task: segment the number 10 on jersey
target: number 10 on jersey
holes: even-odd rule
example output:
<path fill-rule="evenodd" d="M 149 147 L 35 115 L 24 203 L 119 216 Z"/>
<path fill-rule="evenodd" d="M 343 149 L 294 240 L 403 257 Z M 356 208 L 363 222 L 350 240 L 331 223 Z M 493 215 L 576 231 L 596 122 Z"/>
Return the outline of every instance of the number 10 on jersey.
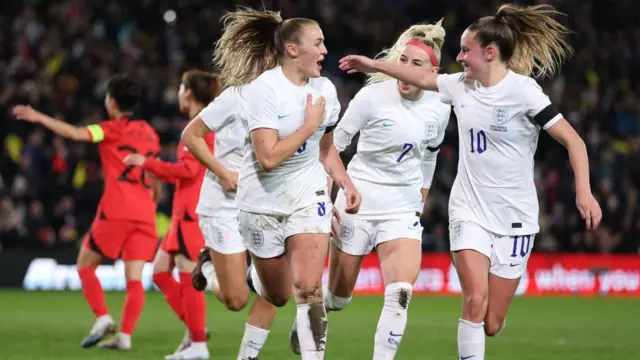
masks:
<path fill-rule="evenodd" d="M 487 147 L 487 141 L 486 136 L 484 131 L 482 130 L 475 132 L 473 128 L 469 129 L 470 137 L 471 148 L 470 152 L 473 153 L 477 152 L 479 154 L 483 153 Z"/>

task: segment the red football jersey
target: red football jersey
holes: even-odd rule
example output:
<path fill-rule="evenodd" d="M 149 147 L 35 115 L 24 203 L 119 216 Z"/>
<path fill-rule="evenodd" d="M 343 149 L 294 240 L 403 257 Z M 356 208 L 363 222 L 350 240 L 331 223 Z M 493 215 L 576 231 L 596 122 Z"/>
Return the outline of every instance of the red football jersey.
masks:
<path fill-rule="evenodd" d="M 159 136 L 153 128 L 144 120 L 130 120 L 126 118 L 107 121 L 85 127 L 91 136 L 91 141 L 98 144 L 105 182 L 105 189 L 98 208 L 98 216 L 107 219 L 123 219 L 148 223 L 155 223 L 156 213 L 156 205 L 153 198 L 150 180 L 140 167 L 124 165 L 123 161 L 126 156 L 133 153 L 138 153 L 148 156 L 156 156 L 160 150 Z"/>
<path fill-rule="evenodd" d="M 178 145 L 177 154 L 177 163 L 171 163 L 148 157 L 142 167 L 160 179 L 171 183 L 175 183 L 175 191 L 173 199 L 172 212 L 172 219 L 177 220 L 194 220 L 198 218 L 195 210 L 198 203 L 203 179 L 206 169 L 189 151 L 180 140 Z M 212 132 L 205 137 L 205 141 L 212 151 L 214 146 L 214 133 Z"/>

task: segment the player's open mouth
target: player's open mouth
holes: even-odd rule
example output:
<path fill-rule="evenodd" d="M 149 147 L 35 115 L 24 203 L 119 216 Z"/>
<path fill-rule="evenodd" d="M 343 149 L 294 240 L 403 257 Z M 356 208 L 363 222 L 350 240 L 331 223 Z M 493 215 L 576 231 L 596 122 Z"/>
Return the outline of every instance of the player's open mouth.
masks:
<path fill-rule="evenodd" d="M 322 63 L 323 59 L 318 61 L 317 60 L 317 64 L 320 70 L 322 69 Z"/>

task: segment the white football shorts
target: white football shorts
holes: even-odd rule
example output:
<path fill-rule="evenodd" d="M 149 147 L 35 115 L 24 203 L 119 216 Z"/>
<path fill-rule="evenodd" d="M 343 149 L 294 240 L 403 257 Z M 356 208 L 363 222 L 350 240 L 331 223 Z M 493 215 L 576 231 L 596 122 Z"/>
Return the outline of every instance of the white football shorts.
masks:
<path fill-rule="evenodd" d="M 205 240 L 205 245 L 220 254 L 234 254 L 246 251 L 243 241 L 239 231 L 238 221 L 236 212 L 222 215 L 210 216 L 199 215 L 199 225 Z"/>
<path fill-rule="evenodd" d="M 314 203 L 296 211 L 290 215 L 276 215 L 252 213 L 240 210 L 238 216 L 240 233 L 244 240 L 244 245 L 251 253 L 260 258 L 271 258 L 276 257 L 284 253 L 286 239 L 293 235 L 305 233 L 330 233 L 333 204 L 328 201 Z"/>
<path fill-rule="evenodd" d="M 534 245 L 535 234 L 514 236 L 496 234 L 472 222 L 464 221 L 456 221 L 449 224 L 450 240 L 450 252 L 469 249 L 479 252 L 486 256 L 490 259 L 490 273 L 503 278 L 510 279 L 516 279 L 522 277 L 526 270 L 528 260 Z"/>
<path fill-rule="evenodd" d="M 401 238 L 405 238 L 414 239 L 421 242 L 423 229 L 420 223 L 420 218 L 414 211 L 410 213 L 402 214 L 395 219 L 377 220 L 371 220 L 354 218 L 344 214 L 342 216 L 342 227 L 336 224 L 338 236 L 332 240 L 342 251 L 350 255 L 359 256 L 368 254 L 379 245 L 382 243 Z"/>

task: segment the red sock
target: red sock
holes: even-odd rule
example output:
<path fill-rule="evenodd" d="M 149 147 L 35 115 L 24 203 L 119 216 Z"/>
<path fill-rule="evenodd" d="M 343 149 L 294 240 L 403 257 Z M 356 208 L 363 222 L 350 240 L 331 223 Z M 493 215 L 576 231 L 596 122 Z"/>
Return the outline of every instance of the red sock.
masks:
<path fill-rule="evenodd" d="M 95 268 L 89 267 L 85 267 L 78 270 L 79 277 L 82 285 L 82 290 L 85 298 L 94 313 L 96 318 L 108 314 L 104 293 L 104 291 L 95 273 Z"/>
<path fill-rule="evenodd" d="M 181 272 L 180 275 L 180 284 L 182 291 L 182 304 L 185 317 L 186 323 L 191 335 L 191 340 L 194 342 L 206 342 L 205 326 L 206 308 L 205 293 L 196 291 L 191 284 L 191 273 Z"/>
<path fill-rule="evenodd" d="M 140 280 L 132 280 L 127 282 L 126 298 L 125 299 L 121 323 L 121 332 L 127 334 L 131 335 L 143 308 L 145 297 L 144 289 Z"/>
<path fill-rule="evenodd" d="M 183 322 L 185 321 L 182 300 L 183 297 L 179 283 L 176 281 L 170 272 L 160 272 L 153 275 L 153 281 L 160 289 L 164 294 L 166 300 L 175 313 Z"/>

